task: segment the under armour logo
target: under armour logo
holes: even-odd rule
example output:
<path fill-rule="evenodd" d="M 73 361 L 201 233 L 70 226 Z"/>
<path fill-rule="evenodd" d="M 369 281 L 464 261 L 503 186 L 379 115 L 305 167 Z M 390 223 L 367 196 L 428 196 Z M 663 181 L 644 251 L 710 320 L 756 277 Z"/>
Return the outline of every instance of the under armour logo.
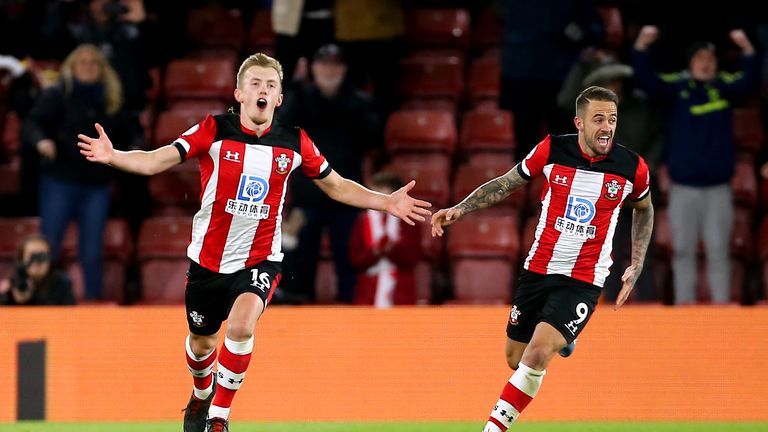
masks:
<path fill-rule="evenodd" d="M 230 150 L 227 150 L 224 159 L 230 161 L 239 163 L 240 162 L 239 157 L 240 153 L 238 152 L 234 152 Z"/>
<path fill-rule="evenodd" d="M 229 384 L 241 384 L 243 382 L 244 378 L 242 378 L 239 380 L 234 380 L 233 378 L 229 378 L 228 380 Z"/>
<path fill-rule="evenodd" d="M 568 179 L 568 177 L 564 175 L 562 176 L 558 174 L 556 174 L 553 183 L 559 184 L 562 185 L 567 185 Z"/>

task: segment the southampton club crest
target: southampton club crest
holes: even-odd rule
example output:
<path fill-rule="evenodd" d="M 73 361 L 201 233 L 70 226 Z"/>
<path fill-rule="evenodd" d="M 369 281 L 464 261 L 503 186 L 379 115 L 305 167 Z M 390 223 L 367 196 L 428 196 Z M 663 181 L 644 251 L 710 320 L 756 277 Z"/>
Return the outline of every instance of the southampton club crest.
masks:
<path fill-rule="evenodd" d="M 612 201 L 618 199 L 618 195 L 622 187 L 616 179 L 613 179 L 604 185 L 606 188 L 606 192 L 603 196 L 607 199 Z"/>
<path fill-rule="evenodd" d="M 518 306 L 514 305 L 510 312 L 509 323 L 509 324 L 514 325 L 518 325 L 519 321 L 518 320 L 521 314 L 521 311 L 516 307 Z"/>
<path fill-rule="evenodd" d="M 280 156 L 275 158 L 275 162 L 277 163 L 277 168 L 274 170 L 279 174 L 283 175 L 288 172 L 288 168 L 291 163 L 291 159 L 284 153 L 281 153 Z"/>

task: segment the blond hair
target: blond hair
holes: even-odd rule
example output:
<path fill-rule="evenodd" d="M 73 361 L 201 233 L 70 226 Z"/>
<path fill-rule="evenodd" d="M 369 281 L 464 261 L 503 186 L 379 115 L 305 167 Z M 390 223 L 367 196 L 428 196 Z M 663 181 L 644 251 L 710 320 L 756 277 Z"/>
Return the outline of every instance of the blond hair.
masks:
<path fill-rule="evenodd" d="M 280 79 L 280 83 L 282 86 L 283 76 L 283 69 L 280 63 L 274 58 L 262 53 L 256 53 L 245 59 L 239 68 L 237 75 L 237 87 L 240 88 L 242 79 L 245 72 L 252 66 L 270 67 L 276 70 Z"/>
<path fill-rule="evenodd" d="M 105 86 L 105 105 L 107 114 L 112 115 L 116 113 L 121 107 L 124 101 L 122 85 L 117 74 L 101 51 L 95 45 L 89 44 L 81 44 L 72 51 L 63 62 L 61 69 L 61 74 L 66 94 L 71 94 L 73 86 L 74 74 L 74 65 L 75 61 L 79 55 L 87 51 L 94 53 L 99 64 L 100 72 L 100 82 Z"/>

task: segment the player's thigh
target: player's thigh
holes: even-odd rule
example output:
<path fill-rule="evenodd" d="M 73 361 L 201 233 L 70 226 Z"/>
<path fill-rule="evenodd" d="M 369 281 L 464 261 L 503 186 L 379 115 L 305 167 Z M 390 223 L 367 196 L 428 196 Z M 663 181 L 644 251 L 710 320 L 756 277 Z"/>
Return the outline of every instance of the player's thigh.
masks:
<path fill-rule="evenodd" d="M 528 344 L 507 338 L 505 349 L 505 355 L 508 365 L 511 369 L 516 370 L 524 352 Z"/>
<path fill-rule="evenodd" d="M 601 292 L 601 288 L 591 284 L 563 276 L 557 278 L 558 287 L 550 292 L 542 312 L 541 321 L 547 323 L 559 332 L 565 340 L 566 344 L 573 342 L 585 327 L 596 308 Z"/>
<path fill-rule="evenodd" d="M 229 297 L 228 326 L 234 324 L 231 319 L 242 319 L 246 316 L 253 320 L 253 326 L 268 304 L 282 276 L 280 263 L 268 261 L 263 261 L 239 271 L 232 275 L 230 286 L 228 287 Z M 253 294 L 253 296 L 243 294 Z"/>
<path fill-rule="evenodd" d="M 547 276 L 525 270 L 522 270 L 515 284 L 514 298 L 506 328 L 507 337 L 513 341 L 527 344 L 531 339 L 536 326 L 539 321 L 539 317 L 547 298 L 549 288 L 545 284 Z"/>
<path fill-rule="evenodd" d="M 213 336 L 219 331 L 221 324 L 227 318 L 228 306 L 226 293 L 228 282 L 228 276 L 211 271 L 194 262 L 190 262 L 190 267 L 187 273 L 187 281 L 185 289 L 185 298 L 186 316 L 190 333 L 200 336 Z"/>

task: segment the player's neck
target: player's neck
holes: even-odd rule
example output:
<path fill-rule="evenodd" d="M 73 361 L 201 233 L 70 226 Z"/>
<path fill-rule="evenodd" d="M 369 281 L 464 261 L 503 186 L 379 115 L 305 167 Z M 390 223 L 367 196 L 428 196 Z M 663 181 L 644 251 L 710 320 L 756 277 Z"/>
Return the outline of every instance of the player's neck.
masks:
<path fill-rule="evenodd" d="M 271 127 L 273 118 L 269 118 L 265 123 L 258 124 L 251 119 L 247 116 L 241 114 L 240 120 L 241 128 L 247 133 L 254 134 L 260 137 Z"/>

